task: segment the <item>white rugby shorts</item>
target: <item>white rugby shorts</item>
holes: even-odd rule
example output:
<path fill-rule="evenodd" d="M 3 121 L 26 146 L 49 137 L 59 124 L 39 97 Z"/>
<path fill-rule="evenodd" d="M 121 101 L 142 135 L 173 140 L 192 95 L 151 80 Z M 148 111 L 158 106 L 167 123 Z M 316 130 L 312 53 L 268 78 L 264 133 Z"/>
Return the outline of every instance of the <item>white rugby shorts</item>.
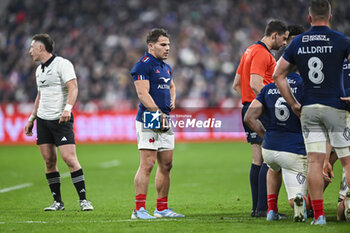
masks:
<path fill-rule="evenodd" d="M 155 150 L 160 151 L 173 150 L 175 142 L 174 133 L 171 127 L 170 128 L 167 132 L 162 133 L 160 132 L 156 132 L 150 129 L 144 129 L 143 127 L 143 123 L 138 121 L 136 121 L 136 130 L 138 146 L 138 149 L 144 149 Z"/>
<path fill-rule="evenodd" d="M 307 184 L 306 180 L 307 174 L 307 156 L 288 152 L 271 150 L 266 149 L 262 148 L 262 154 L 265 162 L 269 167 L 272 171 L 279 172 L 282 168 L 282 175 L 284 184 L 288 195 L 288 199 L 296 198 L 295 197 L 297 193 L 302 193 L 303 195 L 307 195 Z"/>
<path fill-rule="evenodd" d="M 324 105 L 318 104 L 313 104 L 311 105 L 303 106 L 301 112 L 301 124 L 307 152 L 317 152 L 324 153 L 326 141 L 329 139 L 331 145 L 336 148 L 342 148 L 350 146 L 350 115 L 348 111 L 335 108 Z M 317 145 L 316 147 L 312 145 Z"/>

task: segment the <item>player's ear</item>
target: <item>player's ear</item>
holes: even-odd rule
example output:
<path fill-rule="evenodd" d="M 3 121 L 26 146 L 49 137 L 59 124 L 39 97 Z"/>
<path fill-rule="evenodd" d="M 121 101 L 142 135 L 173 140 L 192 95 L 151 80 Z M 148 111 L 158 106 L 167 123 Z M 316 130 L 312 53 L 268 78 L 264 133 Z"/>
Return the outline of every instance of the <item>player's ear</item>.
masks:
<path fill-rule="evenodd" d="M 39 43 L 39 51 L 42 52 L 43 52 L 45 48 L 43 44 Z"/>
<path fill-rule="evenodd" d="M 333 16 L 331 15 L 333 14 L 330 14 L 329 19 L 329 21 L 331 21 Z"/>
<path fill-rule="evenodd" d="M 308 15 L 308 19 L 309 23 L 312 23 L 312 19 L 311 15 Z"/>
<path fill-rule="evenodd" d="M 273 39 L 276 39 L 277 35 L 277 32 L 274 32 L 273 35 Z"/>

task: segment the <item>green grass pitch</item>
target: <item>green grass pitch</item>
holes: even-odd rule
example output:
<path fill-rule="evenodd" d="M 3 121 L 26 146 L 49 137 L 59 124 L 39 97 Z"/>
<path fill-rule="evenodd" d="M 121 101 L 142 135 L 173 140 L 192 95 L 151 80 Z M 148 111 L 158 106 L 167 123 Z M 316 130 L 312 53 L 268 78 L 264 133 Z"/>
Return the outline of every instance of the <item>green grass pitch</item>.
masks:
<path fill-rule="evenodd" d="M 292 219 L 293 213 L 287 202 L 287 196 L 283 185 L 279 199 L 279 208 L 280 212 L 287 214 L 288 218 L 278 222 L 267 222 L 262 218 L 250 218 L 251 200 L 249 181 L 249 174 L 251 159 L 251 151 L 248 143 L 230 142 L 216 143 L 177 143 L 174 155 L 174 166 L 172 171 L 169 204 L 176 211 L 187 216 L 183 219 L 164 219 L 147 221 L 129 220 L 134 204 L 134 197 L 133 180 L 139 161 L 138 151 L 135 144 L 109 145 L 78 145 L 77 150 L 80 162 L 84 170 L 87 188 L 87 198 L 92 201 L 96 210 L 89 212 L 81 212 L 78 203 L 78 197 L 70 178 L 67 167 L 60 157 L 58 165 L 62 178 L 61 191 L 66 210 L 58 212 L 44 212 L 43 208 L 51 204 L 52 198 L 44 174 L 44 164 L 37 146 L 0 146 L 0 190 L 22 184 L 28 184 L 28 187 L 6 192 L 0 192 L 0 232 L 153 232 L 290 232 L 350 232 L 350 224 L 336 222 L 336 210 L 341 170 L 339 162 L 336 163 L 335 170 L 336 177 L 325 193 L 325 209 L 327 220 L 327 226 L 310 226 L 311 218 L 305 223 L 293 223 Z M 156 194 L 154 183 L 154 170 L 152 174 L 147 199 L 146 207 L 152 214 L 155 207 Z"/>

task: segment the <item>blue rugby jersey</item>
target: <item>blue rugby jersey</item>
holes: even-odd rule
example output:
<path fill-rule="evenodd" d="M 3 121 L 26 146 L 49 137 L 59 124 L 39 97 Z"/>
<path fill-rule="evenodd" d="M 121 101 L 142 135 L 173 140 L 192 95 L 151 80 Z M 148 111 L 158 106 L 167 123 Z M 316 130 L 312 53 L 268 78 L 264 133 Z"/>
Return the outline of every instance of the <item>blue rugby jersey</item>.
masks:
<path fill-rule="evenodd" d="M 274 83 L 272 83 L 265 86 L 257 97 L 256 99 L 263 104 L 265 110 L 264 113 L 265 117 L 270 121 L 263 125 L 266 129 L 266 133 L 263 142 L 262 147 L 266 149 L 280 151 L 284 151 L 299 154 L 306 155 L 305 147 L 299 118 L 294 114 L 289 106 L 281 95 L 278 89 Z M 298 101 L 300 101 L 302 97 L 302 78 L 296 73 L 290 73 L 287 78 L 292 91 Z"/>
<path fill-rule="evenodd" d="M 346 104 L 339 98 L 345 95 L 343 83 L 342 69 L 345 57 L 346 59 L 350 53 L 350 39 L 341 33 L 333 30 L 326 26 L 313 26 L 306 32 L 296 37 L 286 49 L 283 56 L 285 60 L 297 66 L 303 80 L 304 85 L 303 86 L 304 92 L 302 101 L 303 105 L 317 104 L 317 103 L 341 109 L 346 109 Z"/>
<path fill-rule="evenodd" d="M 156 58 L 149 53 L 145 53 L 135 65 L 132 69 L 130 73 L 132 76 L 134 81 L 141 80 L 149 80 L 150 87 L 149 92 L 154 101 L 161 111 L 166 114 L 169 114 L 171 110 L 170 107 L 171 98 L 170 91 L 170 85 L 172 78 L 172 74 L 171 67 L 166 63 L 162 60 Z M 143 112 L 147 110 L 145 106 L 140 102 L 139 109 L 136 118 L 137 121 L 143 122 Z"/>

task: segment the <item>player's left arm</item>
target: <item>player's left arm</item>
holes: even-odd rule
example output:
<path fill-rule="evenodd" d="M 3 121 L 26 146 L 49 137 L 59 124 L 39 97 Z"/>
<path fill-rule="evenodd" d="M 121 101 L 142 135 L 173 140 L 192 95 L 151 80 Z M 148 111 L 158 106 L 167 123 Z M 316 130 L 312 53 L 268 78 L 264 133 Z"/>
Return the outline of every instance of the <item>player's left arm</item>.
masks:
<path fill-rule="evenodd" d="M 264 79 L 265 78 L 260 75 L 256 74 L 251 74 L 250 77 L 250 84 L 251 88 L 256 96 L 257 95 L 258 95 L 263 87 L 264 87 L 263 81 Z"/>
<path fill-rule="evenodd" d="M 292 71 L 293 65 L 286 60 L 282 57 L 281 57 L 277 63 L 277 65 L 273 74 L 273 78 L 275 83 L 279 90 L 282 96 L 290 106 L 295 114 L 299 117 L 300 117 L 301 106 L 291 91 L 289 84 L 286 78 L 288 74 Z"/>
<path fill-rule="evenodd" d="M 256 99 L 250 104 L 250 105 L 245 115 L 244 120 L 245 124 L 247 124 L 249 128 L 250 128 L 254 131 L 262 138 L 263 138 L 266 132 L 266 130 L 263 125 L 259 119 L 260 115 L 261 117 L 264 111 L 264 107 L 262 103 Z"/>
<path fill-rule="evenodd" d="M 68 122 L 71 118 L 71 111 L 77 99 L 78 93 L 78 88 L 77 79 L 72 79 L 68 81 L 67 80 L 66 85 L 68 89 L 68 96 L 66 105 L 62 114 L 59 120 L 59 123 L 66 122 Z"/>
<path fill-rule="evenodd" d="M 176 92 L 176 90 L 175 85 L 173 81 L 174 80 L 171 80 L 170 85 L 170 94 L 171 98 L 170 107 L 171 110 L 175 109 Z"/>

